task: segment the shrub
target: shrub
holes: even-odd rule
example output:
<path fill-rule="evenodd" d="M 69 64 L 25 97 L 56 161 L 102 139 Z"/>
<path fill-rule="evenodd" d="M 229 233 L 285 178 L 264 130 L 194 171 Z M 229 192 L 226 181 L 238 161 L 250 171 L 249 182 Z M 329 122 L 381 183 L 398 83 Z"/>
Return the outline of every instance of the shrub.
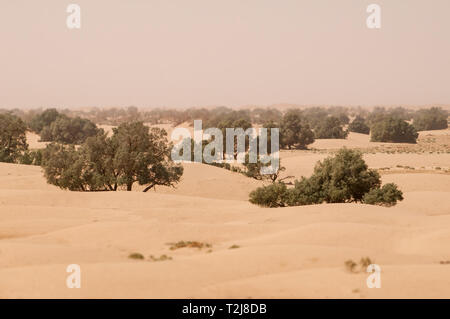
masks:
<path fill-rule="evenodd" d="M 371 141 L 376 142 L 406 143 L 415 143 L 418 136 L 416 129 L 411 125 L 405 121 L 397 118 L 392 117 L 388 117 L 381 120 L 375 123 L 371 128 Z"/>
<path fill-rule="evenodd" d="M 417 111 L 413 118 L 413 124 L 417 131 L 432 130 L 437 130 L 444 129 L 448 128 L 448 124 L 447 120 L 448 116 L 447 112 L 440 108 L 434 107 L 433 108 L 421 110 Z"/>
<path fill-rule="evenodd" d="M 286 185 L 282 183 L 277 182 L 267 186 L 263 186 L 258 188 L 250 193 L 250 197 L 249 201 L 254 204 L 256 204 L 265 207 L 283 207 L 287 206 L 288 200 L 288 190 Z"/>
<path fill-rule="evenodd" d="M 399 201 L 403 200 L 403 193 L 398 189 L 396 184 L 391 183 L 383 185 L 383 187 L 370 190 L 367 194 L 364 195 L 363 200 L 364 203 L 372 205 L 391 206 L 395 205 Z"/>
<path fill-rule="evenodd" d="M 295 181 L 294 187 L 289 189 L 285 184 L 278 182 L 268 186 L 260 187 L 250 193 L 250 202 L 265 207 L 277 207 L 294 206 L 327 203 L 364 202 L 371 200 L 372 192 L 380 189 L 381 181 L 378 172 L 368 168 L 362 157 L 362 153 L 355 150 L 350 150 L 343 148 L 333 157 L 328 157 L 323 161 L 316 164 L 313 175 L 309 178 L 305 178 Z M 395 205 L 397 199 L 401 200 L 401 193 L 397 188 L 395 184 L 388 184 L 381 188 L 384 201 Z"/>
<path fill-rule="evenodd" d="M 19 161 L 19 160 L 23 153 L 27 151 L 28 147 L 26 140 L 26 126 L 24 122 L 18 117 L 8 113 L 0 114 L 0 162 L 7 162 L 11 163 Z"/>
<path fill-rule="evenodd" d="M 131 259 L 143 260 L 145 257 L 140 253 L 132 253 L 127 257 Z"/>
<path fill-rule="evenodd" d="M 352 132 L 364 134 L 369 134 L 370 130 L 369 126 L 366 123 L 364 119 L 360 116 L 356 116 L 356 117 L 351 123 L 348 128 L 349 131 Z"/>
<path fill-rule="evenodd" d="M 322 139 L 344 139 L 348 136 L 348 131 L 343 129 L 342 123 L 340 119 L 334 116 L 329 116 L 322 120 L 317 126 L 314 130 L 315 138 Z"/>
<path fill-rule="evenodd" d="M 25 151 L 18 161 L 20 164 L 29 165 L 33 165 L 40 166 L 42 163 L 43 150 L 42 149 L 38 149 L 38 150 Z"/>

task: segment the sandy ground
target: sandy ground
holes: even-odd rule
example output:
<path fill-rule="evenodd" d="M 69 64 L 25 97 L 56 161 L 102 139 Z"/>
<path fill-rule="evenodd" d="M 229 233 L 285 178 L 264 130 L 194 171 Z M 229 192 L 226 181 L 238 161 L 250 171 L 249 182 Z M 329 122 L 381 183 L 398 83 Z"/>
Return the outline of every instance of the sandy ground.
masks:
<path fill-rule="evenodd" d="M 396 182 L 404 192 L 405 200 L 392 208 L 355 204 L 329 204 L 287 208 L 267 209 L 254 206 L 247 201 L 249 192 L 260 185 L 258 181 L 215 167 L 199 164 L 186 164 L 183 179 L 176 189 L 159 188 L 149 192 L 114 192 L 86 193 L 63 191 L 46 183 L 39 167 L 0 163 L 0 298 L 7 298 L 221 298 L 417 298 L 450 298 L 450 264 L 440 263 L 450 261 L 450 175 L 435 171 L 418 173 L 394 172 L 382 175 L 383 182 Z M 450 154 L 365 154 L 366 160 L 371 167 L 394 167 L 399 164 L 419 168 L 423 166 L 450 166 Z M 282 151 L 282 162 L 289 174 L 310 175 L 316 161 L 327 155 L 301 151 Z M 350 273 L 343 264 L 350 259 L 357 261 L 367 256 L 381 267 L 381 289 L 369 289 L 366 285 L 367 273 Z M 66 285 L 68 264 L 81 265 L 81 289 L 69 289 Z M 168 243 L 182 241 L 208 242 L 212 248 L 184 248 L 170 251 Z M 169 255 L 173 260 L 150 261 L 149 256 Z M 146 260 L 134 260 L 127 257 L 134 252 L 143 254 Z M 360 143 L 352 139 L 339 143 Z"/>

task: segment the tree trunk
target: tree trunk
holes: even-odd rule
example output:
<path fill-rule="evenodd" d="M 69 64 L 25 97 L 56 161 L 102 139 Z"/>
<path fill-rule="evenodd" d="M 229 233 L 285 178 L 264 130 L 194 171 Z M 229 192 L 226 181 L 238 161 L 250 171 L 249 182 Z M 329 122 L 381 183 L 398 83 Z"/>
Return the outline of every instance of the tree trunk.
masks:
<path fill-rule="evenodd" d="M 143 192 L 146 192 L 155 186 L 154 184 L 153 184 L 149 186 L 144 189 Z"/>
<path fill-rule="evenodd" d="M 132 183 L 127 183 L 127 191 L 131 191 L 132 189 Z"/>

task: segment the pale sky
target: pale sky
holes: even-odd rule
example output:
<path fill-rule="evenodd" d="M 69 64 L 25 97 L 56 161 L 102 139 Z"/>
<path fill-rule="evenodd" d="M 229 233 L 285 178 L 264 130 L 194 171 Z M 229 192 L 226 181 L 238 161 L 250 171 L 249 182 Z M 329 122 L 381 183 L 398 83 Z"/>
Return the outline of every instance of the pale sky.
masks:
<path fill-rule="evenodd" d="M 147 106 L 266 105 L 278 103 L 352 105 L 405 105 L 450 104 L 450 0 L 164 0 L 0 0 L 0 107 L 41 107 L 124 106 Z M 66 25 L 66 8 L 71 2 L 81 6 L 81 30 L 69 30 Z M 381 29 L 368 29 L 366 25 L 366 8 L 371 2 L 381 5 Z"/>

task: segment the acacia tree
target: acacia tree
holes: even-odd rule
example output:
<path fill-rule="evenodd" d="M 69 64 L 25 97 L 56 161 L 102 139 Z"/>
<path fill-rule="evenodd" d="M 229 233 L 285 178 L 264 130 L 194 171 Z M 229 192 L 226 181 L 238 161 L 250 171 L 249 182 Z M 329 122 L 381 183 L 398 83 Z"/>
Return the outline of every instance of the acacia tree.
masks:
<path fill-rule="evenodd" d="M 109 137 L 103 132 L 94 137 L 89 138 L 77 149 L 73 146 L 66 146 L 53 143 L 48 145 L 43 155 L 43 167 L 48 182 L 64 189 L 80 191 L 116 191 L 119 186 L 125 186 L 127 191 L 131 191 L 134 183 L 145 185 L 144 193 L 157 185 L 174 186 L 180 179 L 183 172 L 183 167 L 172 162 L 170 155 L 171 144 L 167 142 L 167 134 L 164 130 L 157 128 L 150 129 L 141 122 L 123 123 L 113 130 L 113 136 Z"/>
<path fill-rule="evenodd" d="M 143 192 L 145 192 L 157 185 L 172 186 L 178 182 L 183 172 L 182 166 L 176 165 L 170 160 L 171 144 L 168 143 L 166 131 L 159 128 L 154 128 L 150 129 L 141 122 L 121 124 L 118 128 L 113 129 L 112 143 L 117 147 L 113 160 L 114 167 L 117 171 L 118 176 L 117 180 L 119 185 L 126 185 L 127 191 L 131 191 L 133 183 L 137 182 L 141 185 L 147 185 Z"/>
<path fill-rule="evenodd" d="M 8 113 L 0 114 L 0 162 L 16 162 L 28 148 L 28 145 L 26 141 L 26 124 L 18 117 Z"/>
<path fill-rule="evenodd" d="M 52 109 L 47 109 L 41 113 L 34 116 L 31 120 L 29 124 L 30 129 L 35 132 L 39 134 L 40 134 L 44 127 L 49 126 L 58 118 L 62 115 L 54 108 L 50 108 Z"/>

